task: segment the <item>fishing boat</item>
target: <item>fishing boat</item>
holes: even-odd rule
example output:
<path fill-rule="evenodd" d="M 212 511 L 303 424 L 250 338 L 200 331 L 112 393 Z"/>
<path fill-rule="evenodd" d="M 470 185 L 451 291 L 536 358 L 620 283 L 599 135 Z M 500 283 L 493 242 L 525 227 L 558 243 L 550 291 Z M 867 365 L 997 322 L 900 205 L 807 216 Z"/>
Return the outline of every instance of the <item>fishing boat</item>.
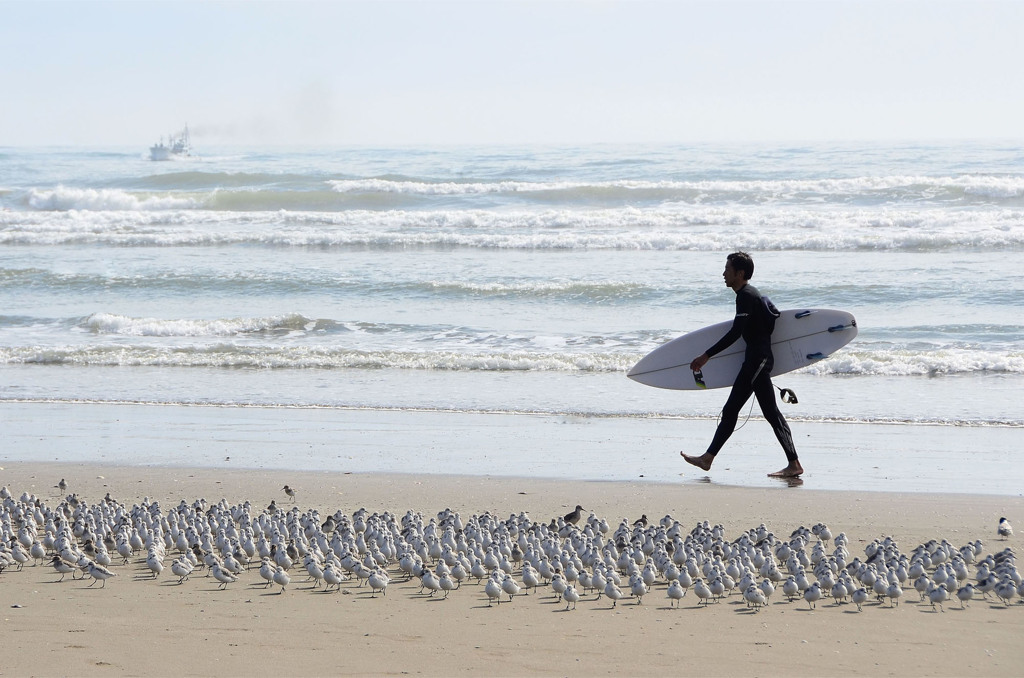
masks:
<path fill-rule="evenodd" d="M 187 157 L 191 155 L 191 149 L 189 131 L 187 125 L 180 133 L 169 135 L 166 145 L 161 136 L 160 142 L 150 147 L 150 158 L 154 161 L 165 161 L 180 157 Z"/>

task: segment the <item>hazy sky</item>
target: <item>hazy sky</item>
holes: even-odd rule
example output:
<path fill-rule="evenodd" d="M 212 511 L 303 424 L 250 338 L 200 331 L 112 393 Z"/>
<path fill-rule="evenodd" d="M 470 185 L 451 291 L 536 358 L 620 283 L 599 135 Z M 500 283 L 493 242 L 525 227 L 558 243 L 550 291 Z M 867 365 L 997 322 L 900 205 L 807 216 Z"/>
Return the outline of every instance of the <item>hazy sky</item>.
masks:
<path fill-rule="evenodd" d="M 0 0 L 0 145 L 146 145 L 187 122 L 198 139 L 224 144 L 389 144 L 670 141 L 1024 138 L 1024 1 L 781 1 L 653 2 L 641 1 L 291 2 L 34 2 Z"/>

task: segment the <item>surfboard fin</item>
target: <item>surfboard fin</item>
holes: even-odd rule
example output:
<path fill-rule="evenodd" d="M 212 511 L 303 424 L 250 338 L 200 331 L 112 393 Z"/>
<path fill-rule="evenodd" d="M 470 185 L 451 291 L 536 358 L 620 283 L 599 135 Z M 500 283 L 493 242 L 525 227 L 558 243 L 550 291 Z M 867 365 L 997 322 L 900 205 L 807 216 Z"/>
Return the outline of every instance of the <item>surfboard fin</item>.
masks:
<path fill-rule="evenodd" d="M 697 370 L 693 372 L 693 376 L 694 380 L 698 387 L 705 389 L 707 388 L 706 384 L 704 381 L 703 375 L 701 370 Z"/>

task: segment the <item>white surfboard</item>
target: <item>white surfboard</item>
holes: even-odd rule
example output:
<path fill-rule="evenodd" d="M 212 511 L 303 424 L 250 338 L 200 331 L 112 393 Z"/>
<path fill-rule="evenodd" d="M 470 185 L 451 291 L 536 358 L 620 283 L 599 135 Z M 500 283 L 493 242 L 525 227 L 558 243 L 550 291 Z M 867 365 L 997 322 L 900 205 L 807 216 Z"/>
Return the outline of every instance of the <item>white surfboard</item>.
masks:
<path fill-rule="evenodd" d="M 691 361 L 710 347 L 728 332 L 732 324 L 731 320 L 694 331 L 667 342 L 642 358 L 627 374 L 629 378 L 650 386 L 674 390 L 710 389 L 731 386 L 743 362 L 746 345 L 742 338 L 709 360 L 701 370 L 703 385 L 699 384 L 689 366 Z M 772 335 L 772 349 L 775 363 L 771 375 L 775 376 L 804 367 L 827 357 L 854 339 L 858 332 L 855 317 L 846 311 L 823 309 L 789 309 L 781 312 Z"/>

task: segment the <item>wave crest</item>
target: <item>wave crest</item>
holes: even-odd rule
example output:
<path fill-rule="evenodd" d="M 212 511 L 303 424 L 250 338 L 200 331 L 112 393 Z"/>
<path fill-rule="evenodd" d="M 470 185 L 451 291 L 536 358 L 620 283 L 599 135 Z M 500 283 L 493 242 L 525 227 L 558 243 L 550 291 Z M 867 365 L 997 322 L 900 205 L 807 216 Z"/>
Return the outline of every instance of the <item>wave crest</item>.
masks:
<path fill-rule="evenodd" d="M 221 337 L 251 334 L 292 332 L 306 330 L 314 323 L 300 314 L 293 314 L 260 318 L 240 318 L 203 320 L 175 319 L 138 318 L 106 313 L 97 313 L 86 318 L 82 324 L 87 331 L 97 334 L 104 334 L 139 337 Z"/>
<path fill-rule="evenodd" d="M 93 211 L 136 211 L 190 209 L 198 206 L 200 202 L 192 198 L 158 194 L 136 194 L 117 189 L 104 189 L 78 188 L 59 186 L 53 189 L 30 189 L 26 198 L 27 205 L 35 210 L 50 211 L 84 210 Z"/>
<path fill-rule="evenodd" d="M 561 352 L 538 350 L 488 352 L 453 350 L 420 351 L 397 349 L 362 350 L 345 347 L 321 346 L 290 346 L 286 347 L 222 344 L 166 347 L 154 346 L 108 345 L 104 346 L 0 347 L 0 364 L 69 364 L 85 366 L 129 366 L 288 369 L 384 369 L 452 371 L 606 373 L 628 371 L 643 354 L 639 352 L 578 350 Z M 995 354 L 979 351 L 954 351 L 916 352 L 898 351 L 844 352 L 803 369 L 802 373 L 813 375 L 916 377 L 989 373 L 1024 375 L 1024 353 Z M 162 331 L 136 326 L 128 332 Z M 189 332 L 189 327 L 173 328 L 180 332 Z M 235 330 L 224 328 L 225 335 Z"/>

